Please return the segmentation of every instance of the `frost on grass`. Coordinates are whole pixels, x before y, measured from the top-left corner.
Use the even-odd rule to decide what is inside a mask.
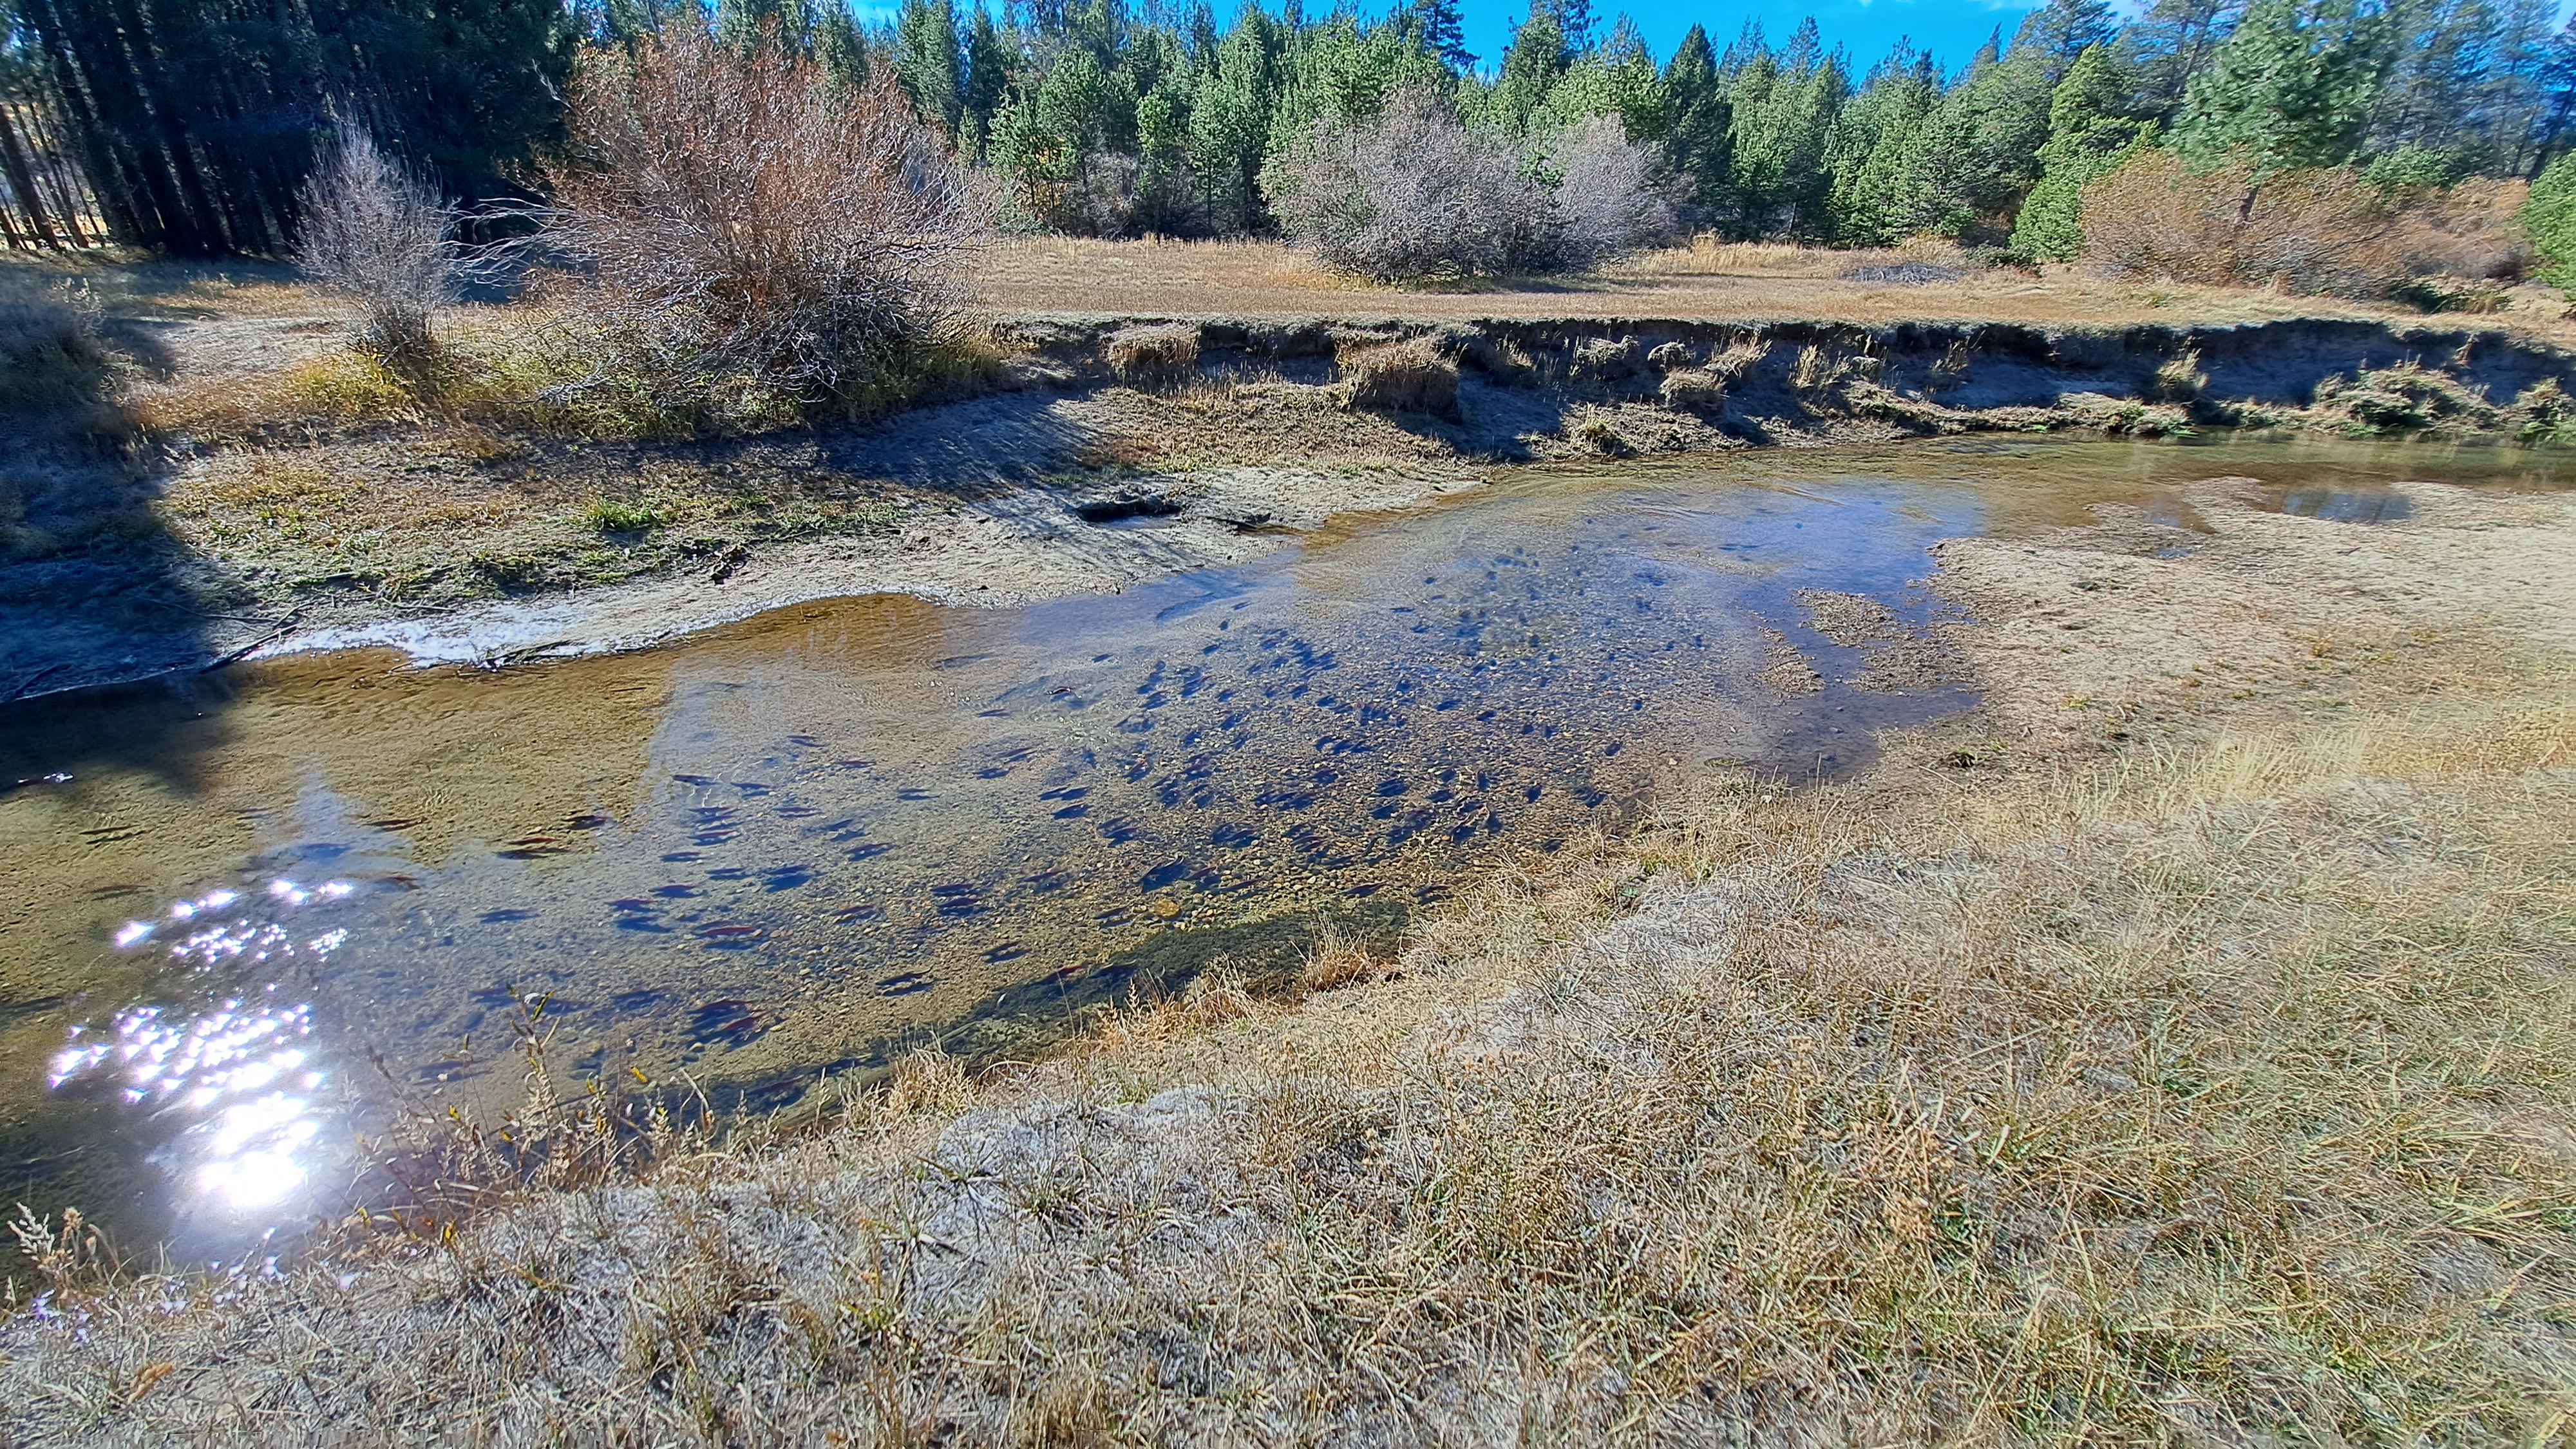
[[[2034,697],[2064,732],[1952,753],[1935,741],[1856,782],[1793,792],[1735,778],[1673,795],[1643,835],[1537,878],[1503,878],[1381,968],[1318,963],[1309,1002],[1261,1003],[1220,981],[1115,1018],[1062,1060],[976,1079],[928,1057],[810,1131],[671,1159],[643,1181],[528,1194],[433,1243],[392,1239],[340,1261],[227,1281],[67,1282],[0,1337],[0,1425],[25,1442],[324,1437],[700,1443],[959,1442],[1391,1443],[2204,1440],[2526,1442],[2563,1420],[2576,1363],[2563,1307],[2576,1291],[2576,1013],[2571,710],[2563,664],[2423,645],[2338,594],[2325,615],[2353,645],[2283,660],[2356,702],[2331,727],[2279,704],[2215,705],[2127,752],[2078,749],[2094,708]],[[2143,563],[2109,523],[2099,547],[2050,561],[2018,541],[1987,553],[2129,582],[2072,596],[2135,610],[2137,594],[2240,599],[2232,655],[2310,627],[2299,598],[2192,561]],[[2220,559],[2239,530],[2248,570],[2345,545],[2330,525],[2228,512],[2209,502]],[[2424,577],[2439,582],[2495,531],[2420,530]]]

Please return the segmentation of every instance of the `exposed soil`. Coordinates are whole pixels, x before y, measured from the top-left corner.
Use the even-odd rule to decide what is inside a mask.
[[[1005,358],[989,392],[869,425],[695,443],[588,442],[518,433],[361,401],[203,439],[181,431],[23,429],[10,448],[19,498],[0,575],[0,699],[193,669],[240,654],[389,641],[444,660],[632,647],[808,598],[894,590],[950,602],[1014,604],[1248,558],[1335,514],[1395,506],[1516,463],[1863,442],[1977,431],[2103,430],[2159,436],[2212,427],[2281,426],[2486,439],[2561,436],[2576,356],[2526,333],[2322,316],[2194,327],[2061,328],[2000,324],[1491,319],[1473,322],[1061,317],[1025,315],[995,327]],[[206,316],[159,302],[115,323],[150,334],[118,403],[144,418],[206,416],[171,401],[330,365],[333,325],[271,285],[243,312]],[[1358,408],[1344,361],[1400,341],[1457,378],[1437,415]],[[1888,645],[1871,668],[1883,688],[1929,687],[1937,672]],[[336,382],[321,380],[248,393],[273,407]]]

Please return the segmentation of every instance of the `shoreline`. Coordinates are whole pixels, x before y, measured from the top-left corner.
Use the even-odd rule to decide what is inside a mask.
[[[292,441],[186,441],[141,482],[152,532],[0,565],[0,628],[12,638],[10,702],[197,671],[227,658],[393,643],[425,662],[475,662],[643,647],[773,608],[858,593],[901,592],[944,603],[1017,604],[1249,560],[1339,514],[1400,507],[1531,462],[1642,463],[1973,434],[2164,437],[2320,433],[2451,440],[2542,459],[2576,427],[2576,352],[2503,330],[2316,317],[2200,327],[1509,319],[1477,322],[1197,320],[1065,314],[997,323],[1000,358],[979,394],[919,407],[873,424],[693,442],[594,442],[502,435],[466,422],[344,420]],[[620,535],[588,521],[608,501],[632,499],[649,525]],[[1395,394],[1368,380],[1390,364],[1411,370]]]
[[[343,1224],[332,1251],[263,1276],[62,1282],[63,1321],[16,1316],[0,1332],[0,1385],[26,1433],[97,1419],[160,1435],[211,1432],[242,1404],[321,1407],[368,1427],[655,1424],[699,1401],[748,1404],[782,1437],[862,1432],[888,1391],[965,1435],[998,1436],[1033,1382],[1114,1383],[1081,1423],[1213,1443],[1293,1420],[1329,1437],[1399,1409],[1375,1387],[1411,1356],[1438,1350],[1444,1384],[1546,1398],[1587,1433],[1648,1413],[1682,1430],[1735,1422],[1785,1437],[1867,1418],[1896,1438],[1928,1438],[1969,1403],[2041,1393],[2012,1326],[2059,1312],[2053,1333],[2143,1383],[2172,1384],[2172,1358],[2128,1326],[2176,1312],[2220,1365],[2179,1379],[2215,1422],[2301,1422],[2235,1375],[2339,1364],[2301,1382],[2329,1408],[2399,1390],[2439,1404],[2544,1404],[2546,1372],[2525,1357],[2566,1288],[2565,1224],[2495,1218],[2466,1247],[2457,1205],[2565,1192],[2566,906],[2570,499],[2402,483],[2409,514],[2374,524],[2260,512],[2239,478],[2184,489],[2208,534],[2169,554],[2175,525],[2121,504],[2087,524],[1941,544],[1936,588],[1976,616],[1940,627],[1984,699],[1964,716],[1887,738],[1883,762],[1854,780],[1796,792],[1716,778],[1595,856],[1484,885],[1396,953],[1341,963],[1279,1001],[1217,981],[1115,1014],[1058,1057],[974,1076],[925,1055],[795,1130],[684,1153],[626,1178],[494,1186],[470,1213]],[[1484,1349],[1437,1295],[1599,1354],[1597,1365]],[[2417,1342],[2426,1314],[2453,1325],[2439,1375],[2356,1350]],[[1176,1346],[1198,1377],[1119,1380],[1136,1340]],[[1909,1375],[1838,1355],[1854,1324],[1898,1347]],[[1724,1399],[1740,1371],[1788,1375],[1778,1396]],[[1707,1321],[1751,1325],[1759,1353],[1697,1334]],[[2106,1405],[2141,1427],[2168,1422],[2146,1397]],[[2337,1253],[2360,1267],[2326,1278],[2293,1270]],[[1924,1302],[1961,1305],[1927,1335]]]

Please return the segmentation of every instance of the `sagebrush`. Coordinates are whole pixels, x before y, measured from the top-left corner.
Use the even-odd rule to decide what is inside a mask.
[[[665,412],[730,417],[836,401],[866,409],[950,328],[985,206],[938,135],[922,123],[895,77],[881,72],[856,85],[836,83],[820,64],[770,43],[735,48],[694,25],[673,25],[631,48],[586,52],[568,96],[569,158],[550,168],[552,237],[586,268],[564,313],[596,365],[551,392],[567,401],[590,389],[640,391]]]
[[[460,291],[459,248],[451,236],[458,214],[428,181],[380,149],[364,129],[344,126],[300,193],[297,260],[309,277],[358,305],[361,320],[353,340],[361,349],[389,359],[422,359],[435,347],[429,324],[437,310],[455,302]]]

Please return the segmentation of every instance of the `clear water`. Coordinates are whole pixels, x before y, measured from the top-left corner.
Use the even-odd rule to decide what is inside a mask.
[[[2366,449],[1986,442],[1516,475],[1486,490],[1395,514],[1351,517],[1256,563],[1012,611],[951,609],[891,595],[798,606],[654,651],[474,673],[368,652],[280,660],[185,685],[101,692],[0,711],[0,856],[12,886],[0,933],[0,1201],[74,1202],[143,1236],[214,1250],[337,1206],[355,1161],[350,1141],[394,1107],[491,1109],[519,1095],[509,1018],[543,999],[556,1069],[575,1078],[685,1075],[725,1110],[784,1106],[826,1071],[866,1070],[923,1041],[982,1058],[1036,1049],[1078,1008],[1221,966],[1257,981],[1285,976],[1321,926],[1386,935],[1475,873],[1622,824],[1666,781],[1716,767],[1815,778],[1865,764],[1872,729],[1921,722],[1970,702],[1952,683],[1865,688],[1878,641],[1845,649],[1810,628],[1800,589],[1867,595],[1916,637],[1943,607],[1925,582],[1937,539],[2082,521],[2091,503],[2124,501],[2192,536],[2179,483],[2226,472],[2264,477],[2285,510],[2348,518],[2392,478],[2528,468],[2521,455],[2433,455]],[[1816,669],[1821,688],[1786,694],[1761,678],[1790,648]]]

